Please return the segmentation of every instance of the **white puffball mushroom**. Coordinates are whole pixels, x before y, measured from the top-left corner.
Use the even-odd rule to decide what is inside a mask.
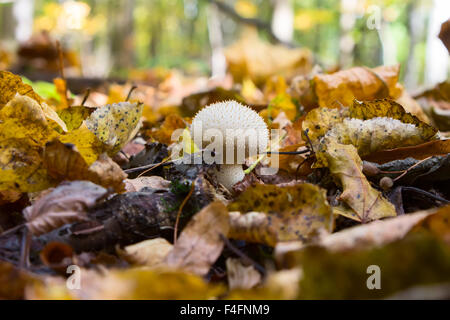
[[[208,148],[208,146],[217,143],[214,148],[217,156],[220,160],[215,162],[221,166],[215,173],[216,180],[229,189],[235,184],[243,179],[245,175],[242,166],[246,157],[254,156],[265,151],[269,141],[269,132],[266,124],[263,119],[254,110],[235,101],[226,101],[212,104],[200,110],[192,120],[191,129],[191,135],[197,144],[197,138],[201,138],[201,145],[203,149]]]

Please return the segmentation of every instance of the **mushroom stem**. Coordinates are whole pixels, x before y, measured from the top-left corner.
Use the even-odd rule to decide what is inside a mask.
[[[231,190],[233,185],[243,180],[245,176],[243,169],[241,164],[221,164],[219,170],[216,170],[214,174],[217,179],[217,181],[227,188],[227,189]]]

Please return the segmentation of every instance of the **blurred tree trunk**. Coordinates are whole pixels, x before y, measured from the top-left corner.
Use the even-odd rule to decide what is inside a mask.
[[[33,29],[34,2],[34,0],[15,0],[13,7],[13,11],[14,17],[16,21],[15,33],[15,39],[20,42],[23,42],[27,40],[31,37]]]
[[[226,72],[226,62],[225,57],[223,51],[223,39],[222,35],[220,19],[217,6],[215,4],[208,5],[207,18],[209,39],[211,47],[211,76],[221,78],[225,76]]]
[[[356,23],[356,3],[344,0],[340,0],[340,28],[339,51],[339,64],[341,68],[346,68],[352,65],[354,60],[354,56],[353,55],[355,46],[355,42],[352,36],[351,32],[354,27]]]
[[[129,68],[134,65],[134,23],[133,12],[135,4],[135,0],[129,0],[127,1],[110,1],[108,10],[109,26],[110,30],[109,35],[113,64],[112,62],[113,68],[121,70]]]
[[[6,41],[10,41],[14,40],[15,20],[13,16],[13,6],[10,2],[6,4],[0,5],[0,40]]]
[[[292,4],[290,0],[272,0],[273,4],[273,12],[271,24],[271,29],[274,35],[283,42],[288,43],[292,42],[294,31],[293,27],[294,23],[294,12]]]
[[[417,88],[419,81],[420,72],[419,67],[421,62],[417,56],[415,49],[417,44],[423,40],[425,35],[423,26],[426,25],[424,10],[423,5],[413,2],[408,5],[407,10],[408,20],[407,25],[409,33],[410,39],[410,49],[408,52],[408,56],[406,64],[405,73],[405,86],[409,89],[413,89]]]

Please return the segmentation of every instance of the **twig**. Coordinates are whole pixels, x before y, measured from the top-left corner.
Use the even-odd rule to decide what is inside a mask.
[[[315,154],[314,148],[312,143],[310,139],[308,134],[309,130],[310,129],[307,129],[303,131],[303,132],[307,139],[308,144],[309,143],[311,150],[312,153]]]
[[[174,245],[175,245],[177,240],[178,226],[181,213],[185,205],[191,196],[193,192],[195,189],[195,181],[193,181],[191,185],[191,188],[188,194],[184,199],[180,206],[178,211],[174,228]]]
[[[266,274],[264,267],[263,267],[255,261],[248,256],[238,248],[233,245],[229,240],[229,239],[222,234],[219,234],[219,236],[228,248],[246,262],[252,264],[255,268],[256,269],[264,275]]]
[[[138,87],[134,85],[130,88],[130,89],[126,98],[126,102],[127,101],[130,99],[132,92]]]
[[[92,89],[88,88],[87,89],[82,101],[81,106],[85,106],[84,105],[88,98],[90,94],[91,90]]]
[[[419,161],[413,165],[408,168],[409,169],[404,170],[404,172],[400,175],[394,179],[393,178],[393,182],[394,182],[398,180],[405,175],[412,169],[421,163],[431,158],[431,156],[428,157]]]
[[[64,62],[63,53],[60,42],[57,39],[56,43],[59,60],[59,69],[61,77],[64,81],[64,92],[66,101],[68,104],[69,99],[68,96],[67,83],[65,79],[64,68]]]
[[[147,169],[143,172],[138,175],[138,177],[140,177],[145,174],[157,167],[158,167],[163,164],[166,164],[173,163],[173,161],[169,161],[168,162],[169,158],[166,158],[166,159],[159,163],[154,165]]]
[[[310,150],[306,149],[308,150],[294,151],[269,151],[265,153],[267,154],[271,154],[288,155],[293,155],[304,154],[310,152]]]
[[[412,191],[423,195],[431,198],[438,201],[448,204],[450,203],[450,201],[443,198],[439,196],[421,189],[415,187],[407,186],[402,186],[402,192],[403,190],[408,191]]]

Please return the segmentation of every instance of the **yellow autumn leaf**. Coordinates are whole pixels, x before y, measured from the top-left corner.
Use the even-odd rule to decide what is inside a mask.
[[[193,140],[191,136],[190,132],[188,128],[185,128],[183,131],[182,137],[183,147],[183,153],[190,154],[192,154],[200,151],[200,150]]]
[[[305,183],[292,186],[279,187],[274,185],[257,185],[246,190],[233,202],[228,207],[230,214],[230,230],[229,237],[254,242],[262,243],[273,246],[279,241],[305,240],[317,230],[322,228],[330,232],[332,231],[334,222],[332,212],[326,198],[325,190],[311,184]]]
[[[23,83],[20,77],[10,72],[6,71],[0,71],[0,93],[1,91],[0,100],[0,109],[18,93],[29,97],[39,103],[41,103],[43,100],[39,95],[35,93],[30,85]]]
[[[344,202],[346,206],[339,206],[334,212],[363,223],[382,218],[396,216],[395,207],[387,200],[383,197],[381,193],[374,189],[367,180],[362,171],[362,161],[358,155],[356,148],[354,146],[341,144],[331,140],[328,142],[325,154],[331,174],[343,188],[343,192],[338,199]]]
[[[79,128],[83,122],[95,109],[82,106],[72,106],[67,108],[57,111],[59,118],[64,122],[67,127],[68,131],[74,130]]]
[[[54,300],[67,299],[87,299],[91,300],[112,299],[144,299],[148,300],[153,299],[161,300],[184,299],[193,299],[195,300],[216,298],[225,291],[224,285],[208,284],[205,280],[198,276],[177,271],[151,270],[144,268],[130,268],[123,270],[105,270],[102,272],[91,270],[83,269],[81,273],[81,283],[83,284],[80,290],[71,290],[67,288],[65,279],[55,278],[32,284],[28,287],[27,294],[27,299],[36,299],[41,300],[50,299]]]
[[[265,42],[260,39],[256,30],[251,29],[247,29],[239,40],[225,49],[225,54],[231,74],[236,81],[240,82],[247,77],[251,79],[256,85],[264,84],[267,78],[274,75],[282,75],[288,77],[309,72],[312,67],[312,53],[307,49],[300,48],[294,49],[287,48],[281,45],[273,45]]]
[[[86,127],[105,145],[109,155],[113,155],[119,151],[130,139],[134,137],[137,132],[140,119],[142,115],[142,104],[125,102],[119,102],[121,103],[110,104],[96,109],[85,121]]]
[[[33,192],[42,190],[52,186],[54,181],[47,175],[47,172],[43,166],[40,151],[40,147],[35,145],[30,144],[30,139],[26,138],[20,139],[12,138],[0,141],[0,190],[13,190],[23,192]]]
[[[64,135],[61,135],[59,139],[61,142],[66,143],[74,144],[79,152],[82,156],[88,165],[90,165],[96,161],[99,155],[105,152],[105,146],[97,137],[93,132],[89,130],[84,122],[78,129],[71,131]]]
[[[42,108],[39,103],[27,96],[17,95],[7,103],[0,111],[0,140],[3,140],[11,138],[22,139],[29,139],[29,143],[32,145],[42,146],[48,140],[58,136],[58,133],[50,125]]]
[[[325,141],[331,140],[344,144],[350,144],[356,147],[360,156],[364,156],[379,151],[400,147],[417,145],[432,140],[438,132],[435,128],[421,121],[416,117],[408,113],[397,103],[390,100],[382,99],[368,102],[360,102],[355,100],[351,107],[338,109],[317,108],[310,111],[303,122],[302,127],[306,132],[314,147],[317,161],[315,167],[327,166],[326,158],[323,153],[326,149]],[[302,137],[306,140],[305,132]]]

